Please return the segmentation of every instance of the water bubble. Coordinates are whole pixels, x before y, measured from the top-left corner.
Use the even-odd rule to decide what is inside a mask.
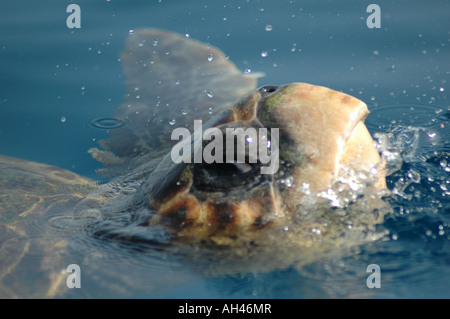
[[[266,25],[265,30],[269,32],[273,30],[273,29],[272,25]]]
[[[209,98],[213,98],[214,95],[213,94],[211,91],[206,91],[206,93]]]
[[[268,56],[268,52],[266,51],[262,51],[261,54],[262,57],[267,57]]]
[[[252,72],[253,71],[249,68],[247,68],[246,70],[245,68],[245,73],[248,74]]]
[[[180,111],[182,112],[182,115],[186,115],[189,113],[185,110]]]
[[[176,124],[176,120],[175,119],[171,119],[170,121],[169,119],[169,124],[171,125],[175,125]]]
[[[211,114],[209,115],[213,114],[213,110],[212,107],[209,107],[208,110],[208,114]]]
[[[66,119],[63,115],[60,120],[63,124],[64,123],[66,122]]]
[[[212,61],[214,57],[213,58],[213,54],[209,54],[208,59],[209,63],[210,62]]]
[[[159,41],[159,40],[157,37],[155,40],[154,38],[153,45],[153,46],[157,46]]]
[[[133,34],[134,32],[133,28],[132,30],[131,28],[129,31],[129,34]]]

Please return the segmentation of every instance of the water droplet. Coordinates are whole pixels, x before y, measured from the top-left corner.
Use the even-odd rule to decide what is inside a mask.
[[[245,68],[245,73],[248,74],[252,72],[253,71],[249,68],[247,68],[246,70]]]
[[[261,54],[262,57],[267,57],[268,56],[268,52],[266,51],[262,51]]]
[[[169,124],[171,125],[175,125],[176,124],[176,120],[175,119],[171,119],[170,121],[169,119]]]
[[[265,30],[269,32],[273,30],[273,29],[272,25],[266,25]]]
[[[440,92],[443,92],[444,90],[443,86],[442,88],[441,86],[439,89]]]
[[[209,54],[208,59],[209,63],[210,62],[212,61],[214,57],[213,58],[213,54]]]
[[[186,115],[189,113],[185,110],[182,110],[182,115]]]
[[[208,112],[208,114],[212,114],[213,112],[213,111],[212,107],[209,107]]]
[[[214,96],[212,92],[211,91],[207,91],[206,93],[209,98],[212,98]]]
[[[177,85],[181,84],[180,83],[180,80],[176,80],[175,83]]]
[[[61,120],[62,123],[65,123],[66,121],[66,119],[63,115],[60,120]]]
[[[155,40],[154,38],[153,45],[153,46],[157,46],[159,41],[159,40],[157,37]]]
[[[428,132],[427,133],[428,137],[431,139],[435,137],[436,137],[436,133],[434,132],[430,132],[432,131]]]
[[[133,28],[132,30],[131,28],[129,31],[129,34],[133,34],[134,32]]]

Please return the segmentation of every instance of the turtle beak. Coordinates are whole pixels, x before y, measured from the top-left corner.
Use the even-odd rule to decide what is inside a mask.
[[[264,87],[260,89],[262,98],[259,103],[258,116],[263,125],[280,128],[280,148],[281,156],[294,164],[294,176],[297,185],[308,184],[312,192],[327,190],[337,178],[342,168],[351,166],[355,170],[366,172],[370,171],[374,172],[380,161],[380,157],[371,136],[363,123],[369,112],[365,103],[349,95],[323,87],[302,83],[295,83],[279,87]],[[384,175],[379,168],[377,187],[385,187]]]

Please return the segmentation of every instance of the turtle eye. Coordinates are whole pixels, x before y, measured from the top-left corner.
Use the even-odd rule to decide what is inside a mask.
[[[231,190],[232,188],[248,185],[253,185],[261,181],[260,167],[260,163],[242,163],[235,162],[231,163],[213,163],[209,164],[205,163],[198,164],[194,164],[193,171],[194,179],[193,184],[196,189],[207,192],[211,192]]]
[[[263,97],[278,90],[279,86],[271,85],[267,85],[262,87],[259,89],[259,92]]]

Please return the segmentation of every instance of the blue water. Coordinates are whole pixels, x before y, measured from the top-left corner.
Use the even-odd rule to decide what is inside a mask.
[[[398,124],[420,127],[418,148],[408,154],[402,169],[388,179],[390,189],[399,186],[413,171],[420,174],[420,181],[411,183],[392,201],[396,212],[387,218],[384,226],[390,231],[389,239],[364,246],[358,253],[330,264],[312,265],[300,274],[291,268],[270,273],[216,278],[197,277],[188,284],[142,295],[146,297],[285,298],[331,297],[394,297],[405,298],[450,297],[450,239],[449,124],[450,36],[450,1],[376,1],[381,9],[381,29],[369,29],[366,24],[368,2],[360,1],[193,1],[159,1],[79,0],[74,2],[81,7],[81,29],[68,29],[66,23],[68,1],[52,0],[33,1],[13,0],[0,2],[0,154],[56,165],[94,179],[99,179],[94,170],[101,167],[86,151],[107,135],[106,131],[88,125],[92,119],[111,117],[122,100],[124,84],[119,56],[129,31],[142,27],[154,27],[175,31],[221,48],[240,69],[266,73],[258,85],[306,82],[325,86],[351,94],[366,102],[372,112],[367,121],[371,133],[391,131]],[[378,263],[382,271],[382,289],[368,289],[365,284],[367,264]],[[333,278],[332,273],[339,273],[341,279]]]

